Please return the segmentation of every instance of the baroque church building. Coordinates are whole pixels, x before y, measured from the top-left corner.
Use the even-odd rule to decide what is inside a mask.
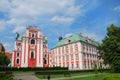
[[[16,33],[16,39],[14,45],[14,51],[12,55],[12,67],[19,67],[17,68],[22,67],[49,67],[49,54],[48,50],[47,37],[43,35],[42,34],[39,29],[39,28],[33,26],[29,26],[26,31],[23,35]]]

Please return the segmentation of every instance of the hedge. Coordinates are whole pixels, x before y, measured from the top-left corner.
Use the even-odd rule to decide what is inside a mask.
[[[68,70],[68,68],[66,67],[56,67],[44,68],[39,67],[33,68],[28,68],[30,67],[26,68],[21,68],[9,67],[0,67],[0,71],[42,71],[55,70]]]

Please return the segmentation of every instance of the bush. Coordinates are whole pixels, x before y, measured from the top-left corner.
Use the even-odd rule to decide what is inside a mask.
[[[35,68],[28,68],[30,67],[26,68],[21,68],[9,67],[0,67],[0,71],[42,71],[55,70],[68,70],[68,68],[66,67],[56,67],[44,68],[39,67]]]
[[[13,80],[13,78],[12,74],[8,75],[0,75],[0,80]]]

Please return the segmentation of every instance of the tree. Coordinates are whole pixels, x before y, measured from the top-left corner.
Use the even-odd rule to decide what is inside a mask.
[[[8,58],[6,57],[8,56],[4,56],[6,55],[2,52],[0,52],[0,67],[3,66],[3,67],[7,66],[10,62],[10,59]]]
[[[111,68],[114,72],[120,72],[120,27],[118,27],[112,24],[111,26],[107,28],[107,34],[103,40],[102,39],[102,44],[100,44],[100,46],[98,48],[102,58],[104,59],[104,63],[107,64],[109,64]]]
[[[94,73],[97,74],[98,74],[98,71],[96,62],[94,60]]]

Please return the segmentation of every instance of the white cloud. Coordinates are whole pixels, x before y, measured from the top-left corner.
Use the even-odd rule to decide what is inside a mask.
[[[71,13],[70,14],[74,13],[72,14],[76,14],[74,12],[79,12],[79,8],[77,5],[77,8],[74,4],[74,0],[13,0],[12,2],[12,6],[13,4],[14,6],[11,10],[11,16],[13,17],[17,17],[21,16],[19,17],[23,16],[21,17],[25,16],[24,17],[28,16],[29,17],[33,17],[43,15],[48,15],[58,13],[62,13],[62,14],[68,11],[68,12],[75,11]]]
[[[5,22],[9,25],[19,26],[17,25],[25,26],[27,24],[31,25],[32,24],[39,24],[46,21],[46,23],[52,24],[51,21],[51,16],[53,21],[66,23],[74,21],[75,18],[78,14],[81,15],[82,11],[80,7],[75,5],[75,1],[73,0],[2,0],[2,2],[0,4],[1,5],[3,6],[0,6],[0,10],[5,10],[8,15],[9,19]],[[58,15],[59,16],[54,16],[54,15]],[[4,6],[5,5],[7,6]]]
[[[0,21],[0,30],[4,30],[5,28],[5,21],[1,20]]]
[[[13,52],[10,50],[14,50],[11,48],[13,48],[10,43],[3,43],[3,47],[4,46],[6,51]]]
[[[10,39],[14,39],[14,36],[5,36],[5,38]]]
[[[13,33],[19,32],[23,32],[24,31],[26,27],[22,26],[18,26],[14,28]]]
[[[71,16],[75,16],[79,14],[79,15],[83,16],[83,14],[82,10],[80,6],[75,6],[77,7],[73,6],[70,6],[67,10],[66,12],[65,10],[65,14]]]
[[[91,32],[85,29],[83,30],[82,31],[82,35],[91,39],[93,39],[97,41],[101,41],[101,39],[102,39],[100,35],[96,34],[95,32]]]
[[[70,36],[74,34],[73,33],[69,33],[65,35],[65,39],[66,38]]]
[[[56,22],[60,22],[65,23],[63,22],[68,23],[69,23],[73,21],[74,19],[71,17],[65,17],[59,16],[55,16],[50,20]]]
[[[115,11],[120,12],[120,4],[118,7],[117,5],[114,9]]]
[[[0,12],[8,12],[11,7],[9,0],[0,0]]]
[[[2,26],[0,26],[0,30],[3,30],[5,28]]]
[[[8,21],[6,21],[7,24],[14,25],[23,25],[29,22],[29,20],[28,19],[18,18],[20,19],[14,18],[12,18]]]

